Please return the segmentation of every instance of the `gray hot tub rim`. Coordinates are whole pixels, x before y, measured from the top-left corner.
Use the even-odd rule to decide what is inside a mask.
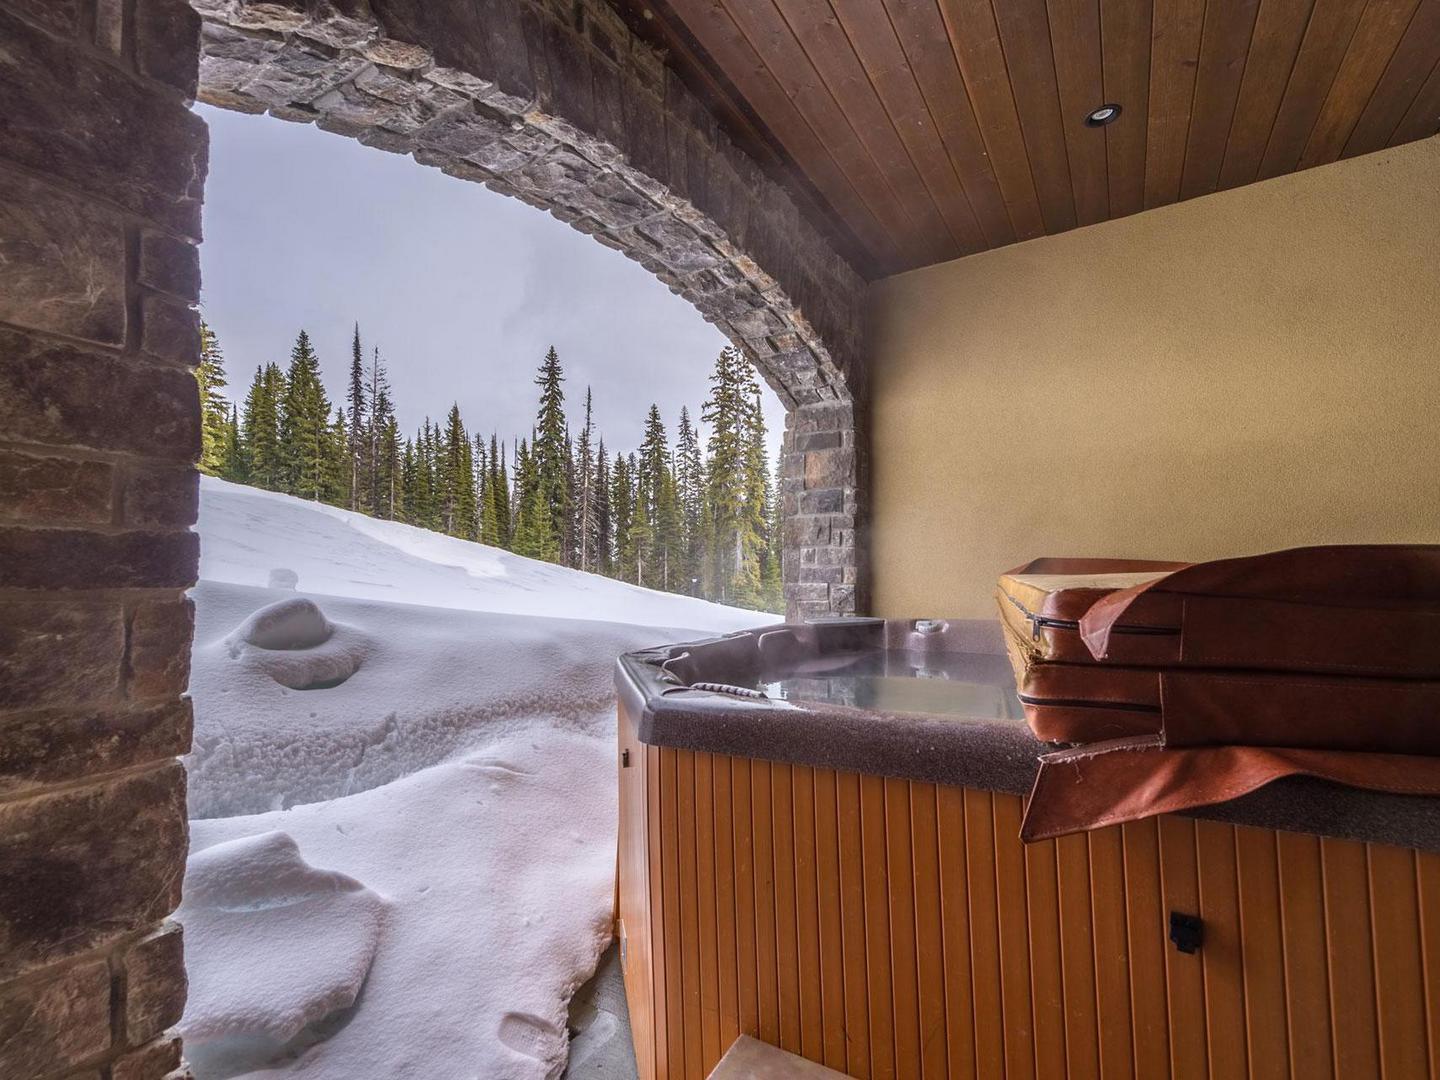
[[[618,697],[635,721],[640,742],[651,745],[1029,796],[1040,754],[1054,748],[1037,740],[1023,724],[855,708],[831,703],[772,700],[746,686],[767,669],[766,658],[867,649],[957,650],[973,646],[977,630],[972,622],[940,620],[844,618],[779,624],[624,654],[617,660],[615,678]],[[1285,778],[1228,803],[1187,811],[1184,816],[1326,837],[1390,844],[1440,854],[1440,799],[1356,790],[1313,778]]]

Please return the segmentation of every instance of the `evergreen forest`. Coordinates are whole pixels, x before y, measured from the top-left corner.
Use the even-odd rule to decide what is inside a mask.
[[[756,371],[738,350],[726,347],[716,359],[698,416],[683,407],[672,435],[655,404],[649,406],[639,447],[626,453],[609,447],[593,421],[591,390],[567,403],[563,367],[553,346],[537,366],[537,413],[528,436],[508,440],[467,427],[458,404],[412,433],[402,433],[396,417],[394,392],[378,348],[365,349],[356,325],[343,401],[329,399],[309,334],[299,331],[286,366],[272,361],[258,367],[240,405],[228,401],[222,347],[210,327],[202,323],[201,361],[197,371],[203,410],[202,471],[224,479],[410,524],[549,562],[658,589],[769,612],[782,612],[778,491],[768,458]]]

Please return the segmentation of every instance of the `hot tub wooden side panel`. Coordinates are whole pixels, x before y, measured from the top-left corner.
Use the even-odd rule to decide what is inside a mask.
[[[1015,796],[637,744],[629,718],[621,718],[633,765],[622,771],[621,914],[628,937],[626,981],[642,1079],[703,1080],[736,1035],[750,1034],[859,1078],[1229,1077],[1260,1076],[1440,1078],[1440,856],[1171,816],[1024,847],[1015,836],[1022,804]],[[1171,910],[1202,916],[1206,944],[1193,956],[1181,953],[1166,940]]]
[[[652,910],[658,910],[658,903],[652,903],[651,892],[661,887],[662,877],[658,872],[651,874],[651,822],[658,828],[659,815],[649,815],[650,794],[647,786],[659,778],[656,765],[661,751],[639,742],[632,717],[622,705],[619,714],[619,855],[617,868],[618,932],[620,938],[622,969],[640,1080],[653,1080],[667,1074],[659,1069],[667,1063],[656,1060],[656,990],[663,990],[663,980],[654,982],[655,947],[664,938],[652,929]]]

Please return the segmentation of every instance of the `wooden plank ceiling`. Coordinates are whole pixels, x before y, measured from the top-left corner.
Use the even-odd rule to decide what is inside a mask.
[[[1440,128],[1440,0],[1073,0],[615,0],[632,25],[669,50],[672,65],[711,101],[734,138],[794,181],[869,275],[880,276],[1128,214],[1429,136]],[[1106,102],[1122,106],[1120,118],[1104,128],[1085,125],[1086,115]]]

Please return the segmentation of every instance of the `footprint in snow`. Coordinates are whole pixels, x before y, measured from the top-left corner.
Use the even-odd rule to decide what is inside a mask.
[[[513,779],[523,777],[529,777],[535,775],[532,771],[523,770],[502,759],[492,758],[472,758],[463,762],[464,767],[477,771],[493,779]]]
[[[498,1025],[497,1036],[504,1045],[522,1055],[543,1061],[553,1053],[556,1041],[562,1037],[561,1031],[543,1019],[532,1014],[512,1012],[505,1015]]]
[[[306,691],[332,689],[341,685],[358,671],[373,650],[371,640],[356,628],[331,622],[311,599],[295,597],[267,605],[252,613],[224,639],[223,643],[231,658],[263,672],[280,685],[282,694],[288,689]]]

